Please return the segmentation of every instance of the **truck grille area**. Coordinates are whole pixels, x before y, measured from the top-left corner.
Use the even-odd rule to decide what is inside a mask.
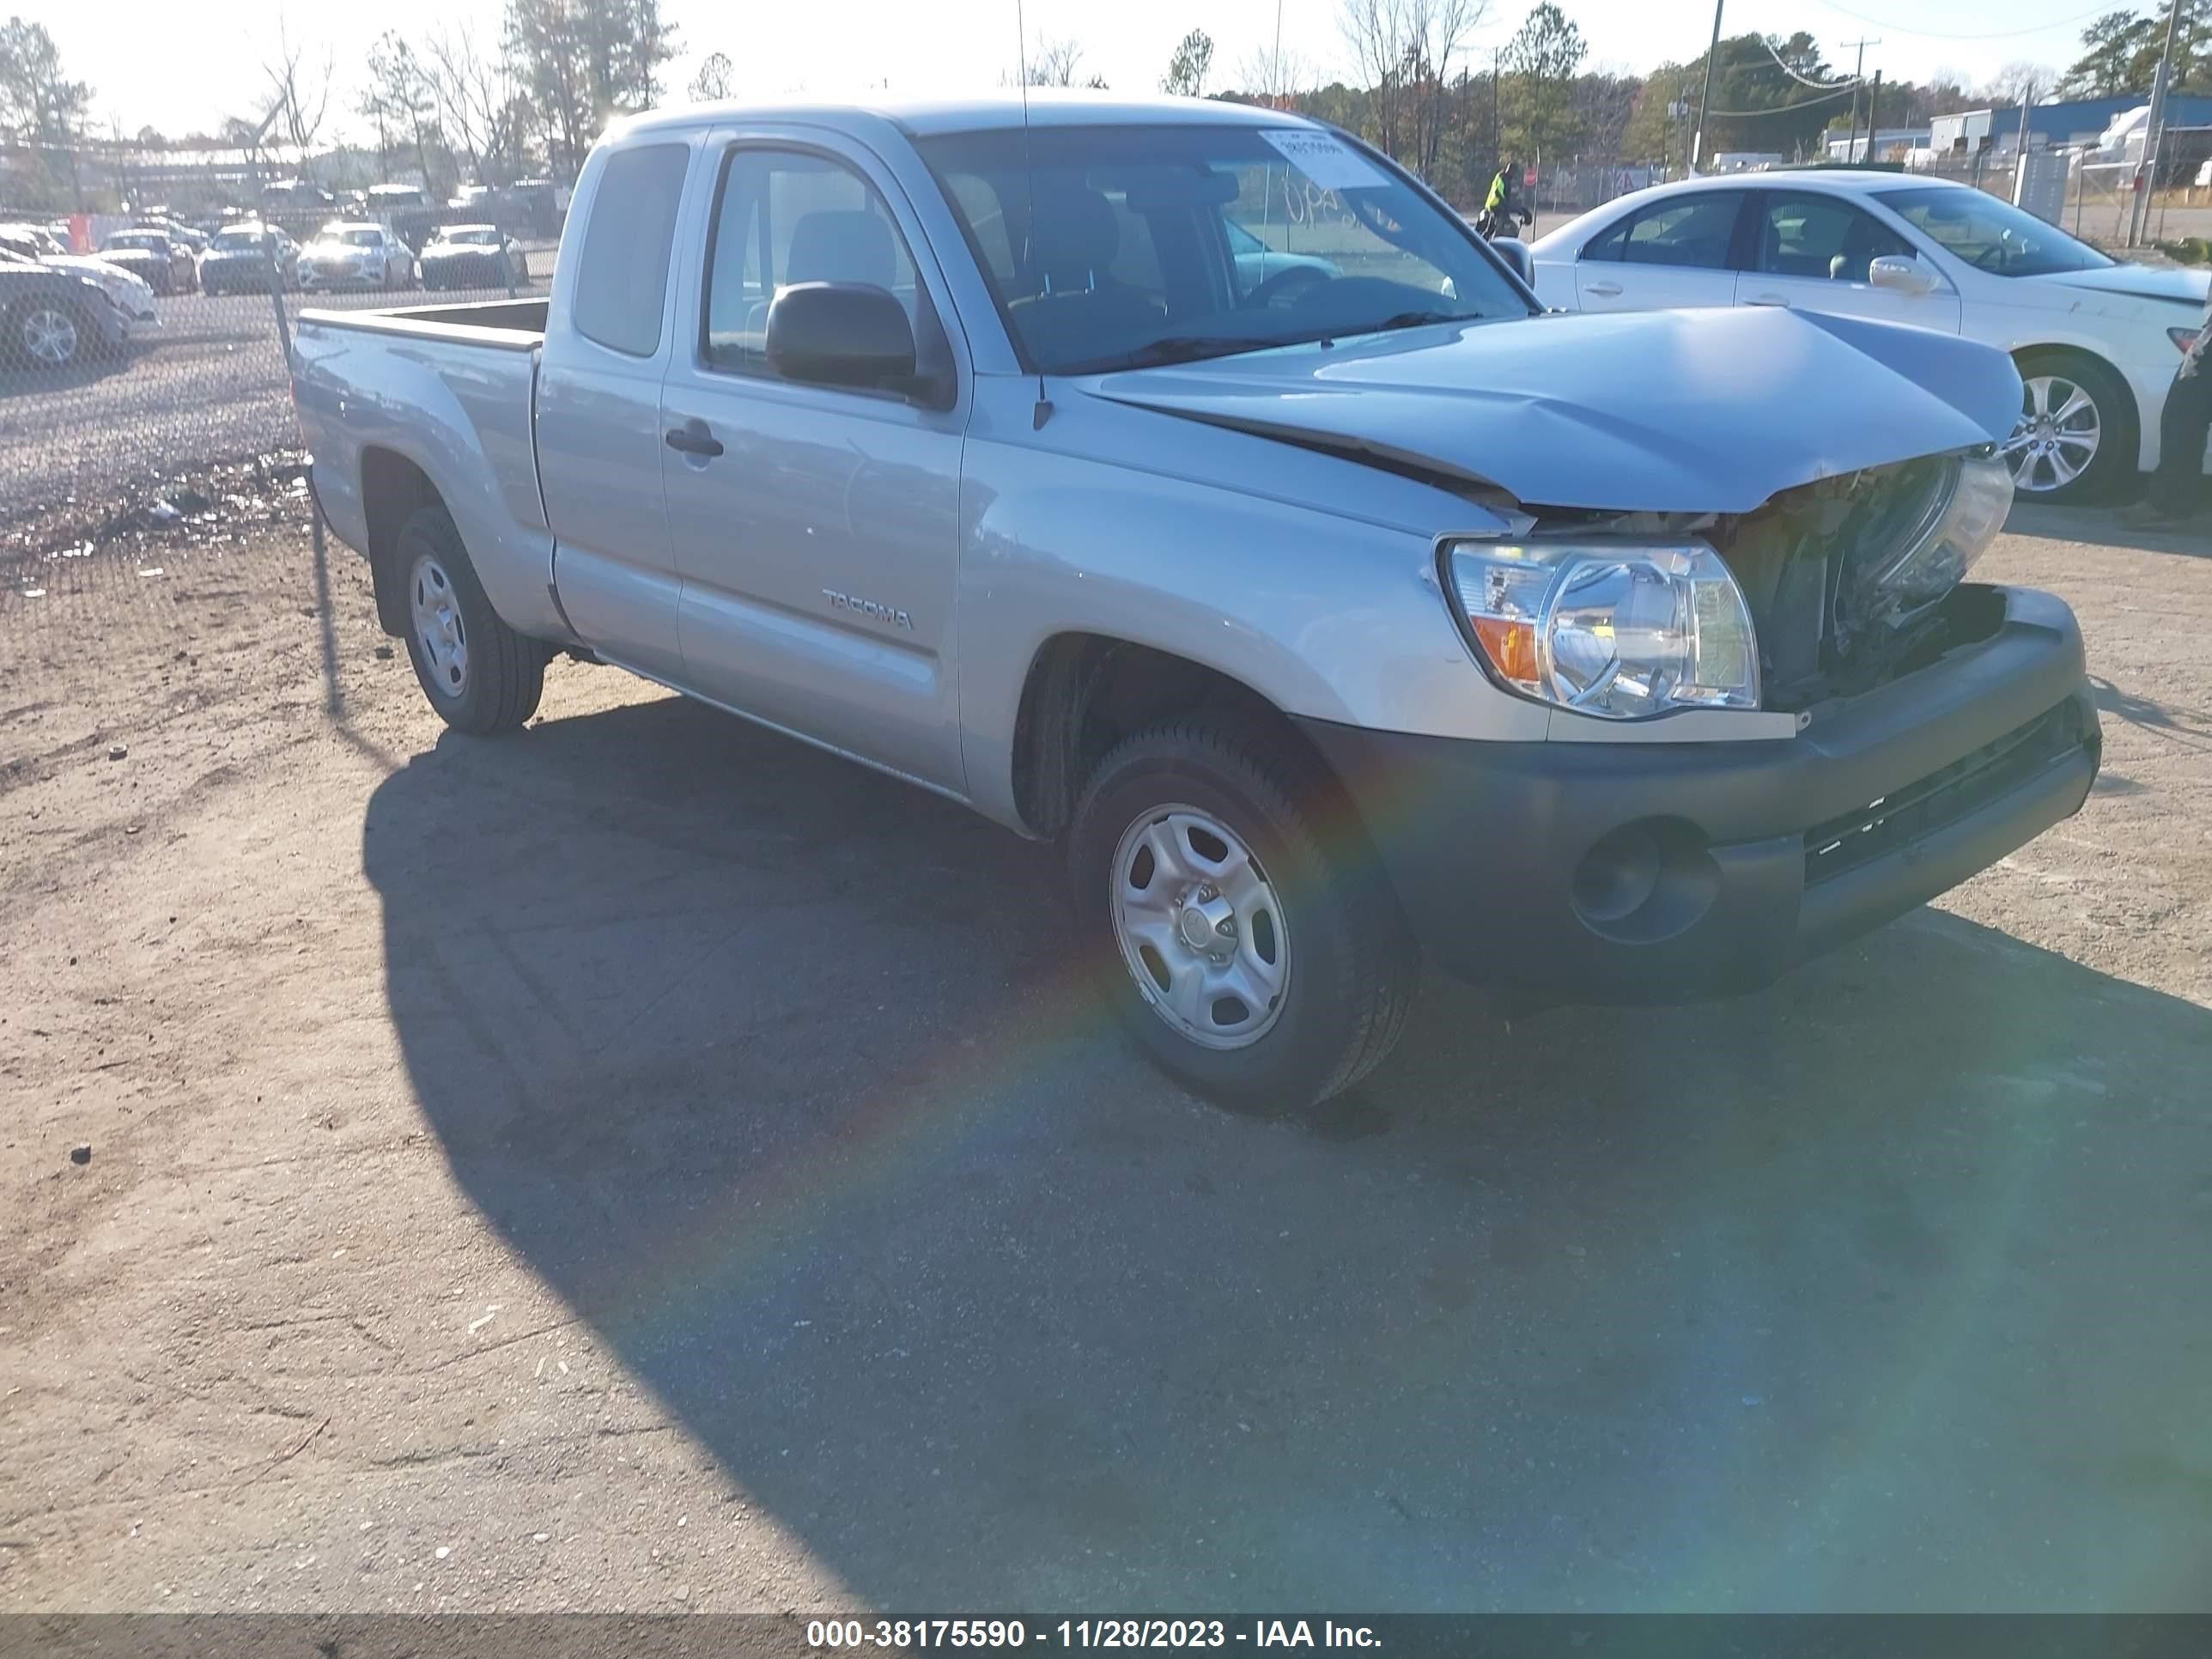
[[[1882,799],[1807,830],[1804,838],[1804,883],[1808,888],[1852,871],[1943,830],[2030,780],[2048,763],[2095,741],[2094,726],[2085,721],[2081,706],[2071,697],[2013,731]]]

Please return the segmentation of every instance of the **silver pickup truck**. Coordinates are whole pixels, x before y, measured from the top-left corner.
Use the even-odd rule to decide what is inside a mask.
[[[1991,447],[2012,428],[2021,383],[2000,352],[1932,332],[1779,310],[1546,315],[1517,266],[1393,162],[1341,131],[1235,104],[1011,97],[963,103],[672,111],[623,124],[590,156],[545,301],[302,314],[294,374],[321,512],[371,563],[380,615],[447,722],[477,734],[521,727],[556,654],[605,661],[956,799],[1025,836],[1064,841],[1077,914],[1070,944],[1145,1049],[1192,1087],[1259,1111],[1294,1108],[1355,1084],[1398,1037],[1422,961],[1519,994],[1584,1002],[1671,999],[1747,988],[1943,891],[2079,808],[2097,772],[2100,737],[2074,617],[2052,596],[1961,580],[2004,520],[2012,487]]]

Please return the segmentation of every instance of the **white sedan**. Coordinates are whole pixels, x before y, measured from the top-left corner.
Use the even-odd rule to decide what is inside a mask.
[[[299,284],[305,290],[351,287],[389,289],[413,287],[418,273],[415,255],[393,232],[379,223],[337,222],[325,226],[315,239],[300,252],[295,270]]]
[[[2003,448],[2020,494],[2051,501],[2092,498],[2135,469],[2156,465],[2160,413],[2183,347],[2204,320],[2209,279],[2205,271],[2120,264],[2020,208],[1964,184],[1885,171],[1808,169],[1689,179],[1632,193],[1575,219],[1529,245],[1537,291],[1549,306],[1588,311],[1745,304],[1784,306],[1927,327],[1994,344],[2013,354],[2025,384],[2021,419]]]

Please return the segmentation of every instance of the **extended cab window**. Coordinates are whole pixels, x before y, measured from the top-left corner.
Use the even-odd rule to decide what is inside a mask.
[[[1598,238],[1583,250],[1583,259],[1698,268],[1725,269],[1729,267],[1730,246],[1742,196],[1737,192],[1714,193],[1670,198],[1641,210]]]
[[[1758,221],[1757,270],[1775,276],[1865,283],[1873,258],[1912,254],[1904,240],[1849,202],[1825,194],[1767,195]]]
[[[731,153],[718,191],[707,290],[705,356],[714,368],[766,374],[767,318],[777,290],[790,284],[815,282],[867,284],[884,289],[899,299],[919,339],[922,334],[914,264],[883,200],[867,182],[840,161],[811,153],[749,147]]]
[[[652,357],[659,349],[675,224],[688,161],[689,149],[682,144],[653,144],[620,151],[609,157],[592,199],[571,313],[578,332],[602,345],[632,356]]]

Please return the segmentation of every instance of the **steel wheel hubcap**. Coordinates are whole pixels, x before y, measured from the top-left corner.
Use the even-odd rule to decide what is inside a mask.
[[[43,307],[28,313],[22,324],[21,332],[24,349],[35,361],[52,367],[65,364],[75,354],[77,343],[77,331],[73,322],[64,312]]]
[[[2047,493],[2075,481],[2094,460],[2101,441],[2101,416],[2093,398],[2079,383],[2061,375],[2041,375],[2024,380],[2021,415],[2001,450],[2013,474],[2015,488],[2025,493]]]
[[[1208,1048],[1235,1050],[1263,1036],[1279,1016],[1289,984],[1290,943],[1278,890],[1245,842],[1211,813],[1177,804],[1149,811],[1130,825],[1117,844],[1109,877],[1110,905],[1117,944],[1130,976],[1153,1011],[1181,1035]]]
[[[466,690],[468,661],[466,637],[457,593],[448,575],[436,556],[424,553],[415,560],[410,576],[410,605],[414,632],[430,671],[430,678],[442,693],[458,697]]]

